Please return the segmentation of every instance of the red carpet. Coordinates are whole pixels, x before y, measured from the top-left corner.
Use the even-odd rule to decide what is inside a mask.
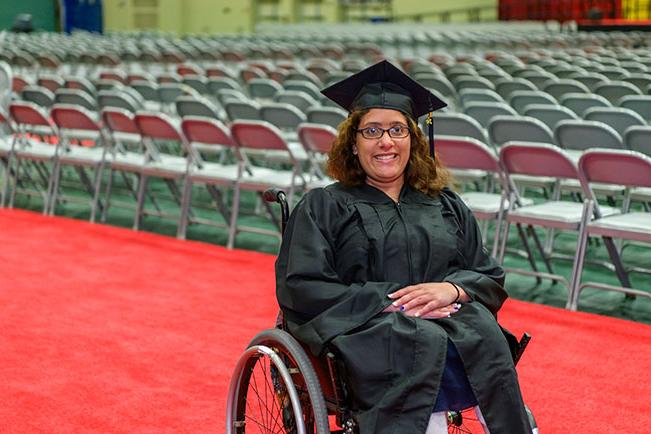
[[[250,338],[257,332],[273,323],[275,316],[273,256],[251,252],[229,251],[220,247],[61,218],[48,218],[24,211],[0,210],[0,403],[0,433],[136,432],[141,433],[178,432],[224,432],[225,395],[234,362]],[[579,313],[510,300],[502,312],[501,322],[518,334],[526,329],[535,336],[519,367],[525,398],[537,417],[542,433],[647,433],[651,424],[651,327],[627,321]]]

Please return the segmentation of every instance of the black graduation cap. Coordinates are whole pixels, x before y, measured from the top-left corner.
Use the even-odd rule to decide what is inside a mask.
[[[327,97],[350,112],[360,109],[379,108],[385,108],[398,110],[416,120],[422,115],[429,114],[427,122],[429,127],[430,152],[434,159],[433,138],[433,131],[431,113],[448,105],[430,91],[414,80],[388,61],[384,60],[320,91]]]

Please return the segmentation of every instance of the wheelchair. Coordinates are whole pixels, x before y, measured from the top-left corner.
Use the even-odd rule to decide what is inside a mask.
[[[262,331],[254,337],[238,360],[230,383],[227,400],[226,434],[278,433],[297,434],[353,434],[358,433],[345,382],[345,367],[333,352],[329,351],[322,357],[317,358],[304,348],[287,330],[280,312],[275,328]],[[447,413],[448,433],[484,433],[483,429],[473,409],[469,408],[460,412],[451,411]],[[279,202],[281,206],[283,233],[288,214],[288,209],[284,194],[281,190],[271,189],[263,194],[264,200]],[[525,333],[521,340],[510,342],[515,363],[517,363],[530,339],[529,335]],[[530,410],[525,406],[534,434],[538,433],[536,422]]]

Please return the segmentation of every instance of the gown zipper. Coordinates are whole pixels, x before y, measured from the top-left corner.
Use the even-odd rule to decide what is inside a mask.
[[[409,241],[409,234],[407,228],[406,222],[402,212],[401,202],[395,202],[396,209],[404,229],[407,254],[408,261],[409,283],[411,285],[415,283],[413,278],[413,274],[411,252]]]

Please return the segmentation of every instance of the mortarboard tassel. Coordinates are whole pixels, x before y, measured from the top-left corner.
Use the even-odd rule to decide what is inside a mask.
[[[430,155],[433,161],[435,162],[435,153],[434,140],[433,119],[433,115],[432,111],[430,111],[427,116],[426,123],[428,126],[428,134],[430,150]],[[434,172],[436,175],[436,167],[434,167]]]

